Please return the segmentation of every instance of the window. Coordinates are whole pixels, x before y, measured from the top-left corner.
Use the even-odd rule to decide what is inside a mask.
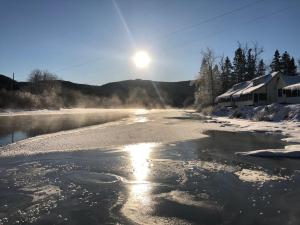
[[[256,92],[254,95],[254,102],[257,103],[258,101],[258,94]]]
[[[259,101],[266,101],[267,100],[267,96],[266,93],[260,93],[259,96]]]
[[[292,90],[292,97],[297,97],[298,95],[298,91],[296,90]]]
[[[282,89],[278,89],[278,97],[282,97],[283,91],[282,93]]]
[[[289,90],[284,90],[284,92],[287,98],[288,97],[299,97],[300,95],[300,90],[291,90],[287,89]]]
[[[252,94],[247,94],[247,100],[252,100]]]

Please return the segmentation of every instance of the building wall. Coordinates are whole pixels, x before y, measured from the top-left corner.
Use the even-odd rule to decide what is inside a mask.
[[[292,104],[296,104],[300,103],[300,97],[286,97],[285,99],[285,103]]]
[[[281,76],[279,76],[279,80],[277,86],[277,92],[279,88],[280,89],[284,89],[282,88],[286,86],[286,85],[283,80],[282,78],[281,80]],[[286,97],[283,93],[282,96],[282,97],[277,97],[277,102],[280,103],[286,103]],[[278,92],[277,95],[278,96]]]
[[[273,79],[265,86],[254,92],[255,93],[266,93],[267,95],[267,100],[265,101],[259,101],[258,105],[270,104],[275,103],[282,103],[286,102],[286,99],[284,95],[281,96],[283,97],[278,97],[278,89],[282,89],[285,85],[285,84],[281,78],[279,73],[277,76],[273,77]]]
[[[284,95],[281,96],[283,97],[278,97],[278,101],[277,102],[282,104],[286,103],[286,96]]]
[[[273,78],[266,86],[265,89],[266,89],[267,97],[267,101],[266,103],[270,104],[278,101],[278,87],[279,81],[280,79],[278,75],[274,77]]]
[[[262,87],[254,91],[253,91],[252,95],[253,93],[253,105],[263,105],[267,104],[267,100],[268,96],[267,97],[265,100],[260,99],[258,95],[258,102],[255,102],[254,99],[255,99],[254,96],[255,94],[259,95],[260,94],[267,94],[267,87],[265,86]]]
[[[218,105],[225,107],[233,106],[232,102],[219,102]]]
[[[237,106],[249,106],[254,104],[253,101],[254,100],[249,100],[245,101],[236,101],[235,104]]]

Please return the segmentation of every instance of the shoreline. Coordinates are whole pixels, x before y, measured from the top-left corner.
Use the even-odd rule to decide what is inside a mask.
[[[237,132],[245,131],[256,132],[260,132],[281,133],[286,136],[283,140],[287,142],[286,150],[290,151],[300,149],[300,123],[287,121],[279,122],[253,121],[242,119],[232,119],[224,117],[213,117],[202,120],[196,117],[204,117],[193,110],[173,109],[156,109],[152,110],[134,109],[98,109],[97,112],[110,112],[114,111],[122,113],[126,111],[129,113],[129,117],[121,120],[92,126],[42,135],[30,138],[0,147],[0,157],[27,155],[55,152],[57,152],[114,148],[121,146],[138,143],[154,142],[163,144],[198,139],[206,136],[203,132],[207,130],[219,130]],[[95,112],[94,108],[85,110],[77,109],[77,113],[90,112]],[[50,112],[42,112],[38,111],[29,115],[45,114]],[[64,110],[59,113],[67,112],[71,114],[71,110]],[[21,115],[17,112],[16,115]]]
[[[30,115],[28,116],[35,115],[52,115],[71,114],[90,113],[94,113],[111,111],[112,112],[116,111],[117,112],[120,110],[124,111],[125,110],[129,112],[133,112],[138,109],[132,108],[110,108],[83,108],[62,108],[60,109],[55,110],[49,109],[27,110],[18,110],[12,111],[6,110],[0,111],[0,117],[11,116],[23,116]]]

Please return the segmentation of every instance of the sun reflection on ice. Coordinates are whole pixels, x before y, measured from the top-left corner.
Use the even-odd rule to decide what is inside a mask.
[[[142,217],[149,215],[154,210],[153,203],[150,193],[151,194],[152,185],[147,179],[151,169],[150,162],[151,153],[158,144],[156,143],[140,143],[138,144],[128,145],[123,148],[129,153],[130,160],[133,172],[133,181],[130,186],[129,196],[122,210],[125,215],[126,216],[134,221],[141,221]]]
[[[134,118],[134,122],[137,123],[144,123],[149,121],[147,117],[142,116],[138,116]]]
[[[154,147],[157,146],[157,143],[140,143],[138,144],[128,145],[124,147],[125,151],[129,152],[130,156],[131,163],[135,180],[137,182],[145,182],[148,174],[149,172],[149,166],[150,166],[149,162],[150,158],[150,154]]]
[[[136,115],[144,115],[149,113],[148,110],[142,108],[140,109],[136,109],[134,113]]]
[[[140,108],[142,109],[136,109],[134,112],[133,122],[136,123],[144,123],[149,121],[148,117],[146,116],[149,112],[148,110],[144,109]]]

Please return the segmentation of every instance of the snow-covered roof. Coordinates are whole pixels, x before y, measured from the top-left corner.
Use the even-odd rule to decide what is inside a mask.
[[[282,78],[286,85],[292,85],[300,83],[300,75],[295,75],[291,76],[293,75],[286,76],[288,75],[283,75]]]
[[[263,84],[262,83],[266,84],[274,77],[278,74],[280,73],[278,72],[273,72],[273,73],[262,76],[257,77],[251,80],[253,82],[254,86],[255,86],[259,84]]]
[[[239,92],[239,91],[244,89],[244,88],[248,87],[250,82],[249,81],[245,82],[244,82],[233,85],[234,86],[227,91],[221,95],[216,98],[221,98],[219,99],[224,98],[222,99],[230,98],[234,93]]]
[[[247,94],[251,93],[256,90],[264,86],[265,84],[266,83],[262,83],[260,84],[259,84],[255,86],[251,86],[248,88],[242,91],[242,94]]]
[[[300,83],[295,84],[291,85],[290,85],[283,88],[285,90],[300,90]]]
[[[247,86],[246,86],[243,88],[234,93],[233,93],[232,97],[236,98],[243,94],[243,92],[247,90],[253,86],[252,82],[250,81],[251,82],[247,82]]]
[[[222,99],[231,98],[229,97],[237,98],[242,95],[249,94],[258,89],[264,86],[274,78],[279,72],[273,72],[273,73],[255,78],[249,81],[239,83],[235,85],[227,91],[221,95],[216,98],[218,99]]]

